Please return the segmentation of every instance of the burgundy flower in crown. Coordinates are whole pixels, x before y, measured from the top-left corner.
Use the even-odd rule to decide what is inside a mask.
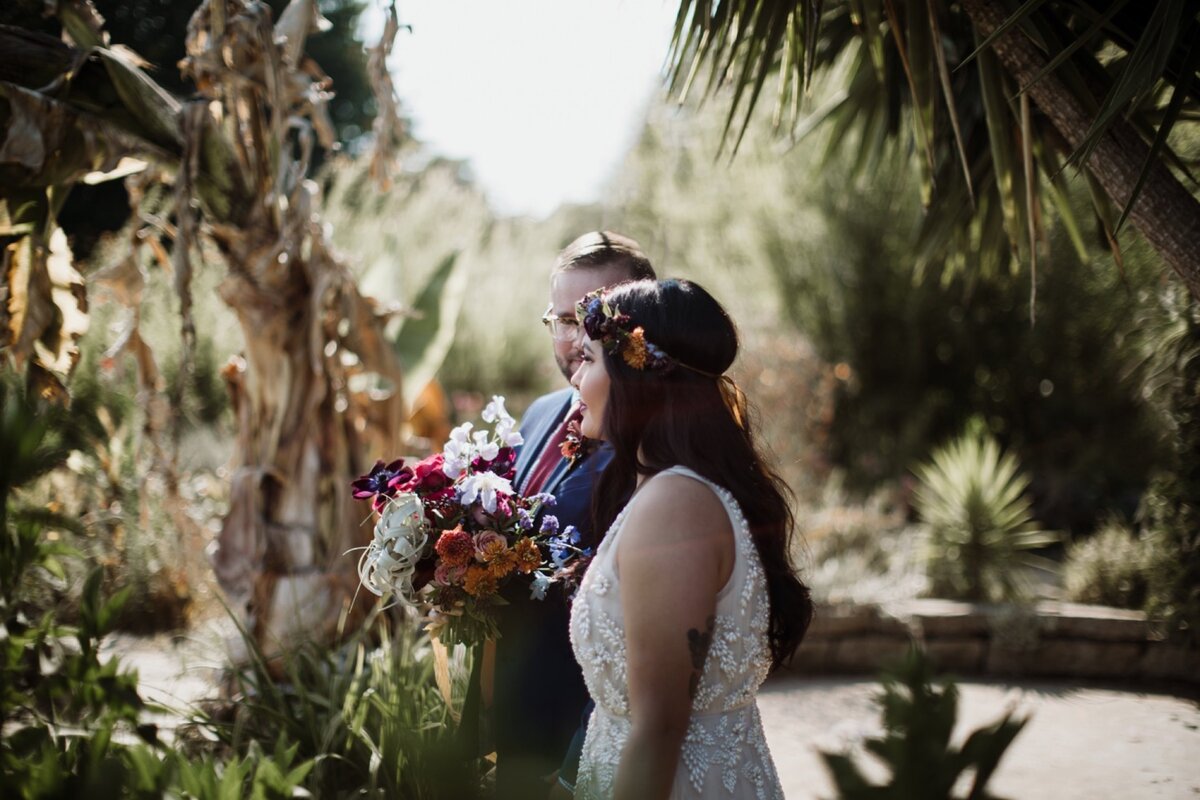
[[[577,315],[588,337],[601,343],[607,353],[614,355],[619,355],[626,364],[635,369],[667,372],[677,366],[677,362],[658,347],[646,339],[644,328],[633,325],[630,317],[608,303],[601,289],[584,296],[577,306]]]

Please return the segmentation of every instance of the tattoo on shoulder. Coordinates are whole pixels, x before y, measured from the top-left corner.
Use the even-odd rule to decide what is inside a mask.
[[[688,644],[692,666],[692,670],[689,680],[689,697],[694,700],[697,694],[707,655],[710,648],[715,627],[715,616],[708,616],[704,632],[694,628],[687,631]]]

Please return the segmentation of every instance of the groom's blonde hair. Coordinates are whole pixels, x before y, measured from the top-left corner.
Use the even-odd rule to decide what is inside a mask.
[[[657,277],[651,262],[634,239],[612,231],[593,231],[582,235],[573,241],[560,252],[555,262],[554,273],[579,269],[619,269],[627,272],[630,280],[656,279]]]

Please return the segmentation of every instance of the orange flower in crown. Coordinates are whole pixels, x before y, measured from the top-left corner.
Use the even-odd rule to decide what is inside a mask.
[[[638,326],[630,333],[621,351],[621,355],[626,363],[635,369],[642,370],[646,368],[648,357],[647,345],[642,327]]]
[[[609,305],[601,289],[585,296],[577,305],[577,316],[588,337],[602,344],[606,352],[615,355],[619,354],[628,365],[639,370],[648,369],[667,372],[673,369],[679,363],[646,339],[644,329],[640,326],[632,326],[632,319],[617,308]]]

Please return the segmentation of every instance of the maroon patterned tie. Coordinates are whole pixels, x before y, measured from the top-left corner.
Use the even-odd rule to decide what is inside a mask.
[[[538,459],[527,477],[522,493],[526,496],[540,492],[551,474],[562,459],[561,446],[566,439],[569,425],[582,419],[582,413],[578,404],[573,404],[557,429],[552,433]]]

